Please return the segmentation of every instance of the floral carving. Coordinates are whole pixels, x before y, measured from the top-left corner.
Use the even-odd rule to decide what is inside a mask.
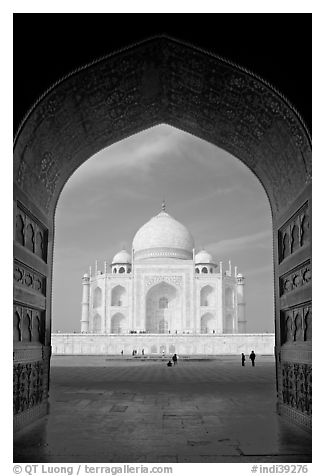
[[[41,403],[45,394],[44,383],[44,370],[42,360],[30,363],[21,363],[14,365],[13,380],[13,388],[14,394],[13,398],[14,414],[22,412],[36,405]]]
[[[280,277],[279,281],[280,285],[280,296],[285,295],[295,290],[305,286],[311,282],[311,264],[309,260],[298,267],[286,274]]]
[[[47,151],[43,156],[41,163],[41,169],[39,175],[39,179],[44,185],[49,194],[52,195],[59,177],[59,168],[57,163],[52,153]]]
[[[14,281],[22,286],[31,288],[40,293],[45,295],[46,290],[45,288],[46,280],[45,276],[41,275],[41,274],[18,261],[14,261],[14,269],[13,273]]]
[[[283,403],[290,406],[307,415],[311,415],[312,409],[311,405],[312,393],[311,377],[312,373],[311,369],[311,365],[307,364],[284,362],[282,366],[282,397]]]
[[[37,106],[28,120],[29,127],[20,134],[16,181],[46,211],[53,207],[60,188],[58,184],[64,183],[73,168],[104,146],[158,123],[166,123],[180,128],[212,142],[237,156],[260,177],[272,198],[272,205],[276,211],[293,199],[305,183],[310,170],[310,142],[304,128],[296,114],[281,97],[266,84],[250,74],[220,59],[165,38],[157,38],[103,59],[71,76],[54,88]]]

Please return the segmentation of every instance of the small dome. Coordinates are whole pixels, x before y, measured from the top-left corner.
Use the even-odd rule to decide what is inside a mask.
[[[166,212],[164,208],[161,212],[146,223],[138,230],[133,240],[133,247],[135,254],[135,259],[139,259],[155,257],[167,258],[192,259],[192,251],[194,247],[194,241],[192,236],[185,226],[176,220]]]
[[[131,264],[131,256],[127,251],[123,249],[114,256],[112,260],[112,264]]]
[[[196,254],[195,257],[195,264],[214,264],[214,259],[210,253],[209,254],[206,250],[202,250]]]
[[[90,277],[88,273],[85,273],[83,276],[83,278],[89,278]]]
[[[239,274],[238,272],[237,277],[242,278],[243,276],[240,272]]]

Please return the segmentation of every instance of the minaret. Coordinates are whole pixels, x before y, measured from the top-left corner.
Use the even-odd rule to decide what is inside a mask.
[[[81,327],[81,333],[88,333],[89,329],[89,309],[90,287],[90,279],[89,274],[85,273],[82,279],[82,306]]]
[[[246,333],[246,309],[245,296],[244,291],[245,279],[241,273],[237,274],[237,299],[238,321],[238,333]]]

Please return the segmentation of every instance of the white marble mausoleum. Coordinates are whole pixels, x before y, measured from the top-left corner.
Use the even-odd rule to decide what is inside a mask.
[[[135,234],[130,252],[124,249],[113,257],[110,267],[105,263],[104,271],[99,270],[96,263],[95,272],[86,273],[82,280],[82,301],[81,334],[168,334],[172,335],[241,334],[246,333],[245,298],[245,281],[242,274],[237,273],[237,268],[232,269],[231,262],[226,268],[204,249],[196,252],[193,237],[187,228],[167,213],[164,201],[162,210],[141,227]]]

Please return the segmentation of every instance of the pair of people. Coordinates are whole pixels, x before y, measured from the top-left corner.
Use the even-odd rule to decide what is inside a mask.
[[[175,366],[177,363],[177,354],[175,353],[172,357],[172,359]],[[169,362],[168,361],[167,366],[170,366],[168,367],[172,366],[172,363],[170,359]]]
[[[255,361],[256,355],[254,351],[252,350],[250,355],[249,358],[251,360],[252,364],[252,366],[255,366]],[[245,366],[245,360],[246,360],[244,352],[243,354],[242,352],[241,357],[242,366]]]

